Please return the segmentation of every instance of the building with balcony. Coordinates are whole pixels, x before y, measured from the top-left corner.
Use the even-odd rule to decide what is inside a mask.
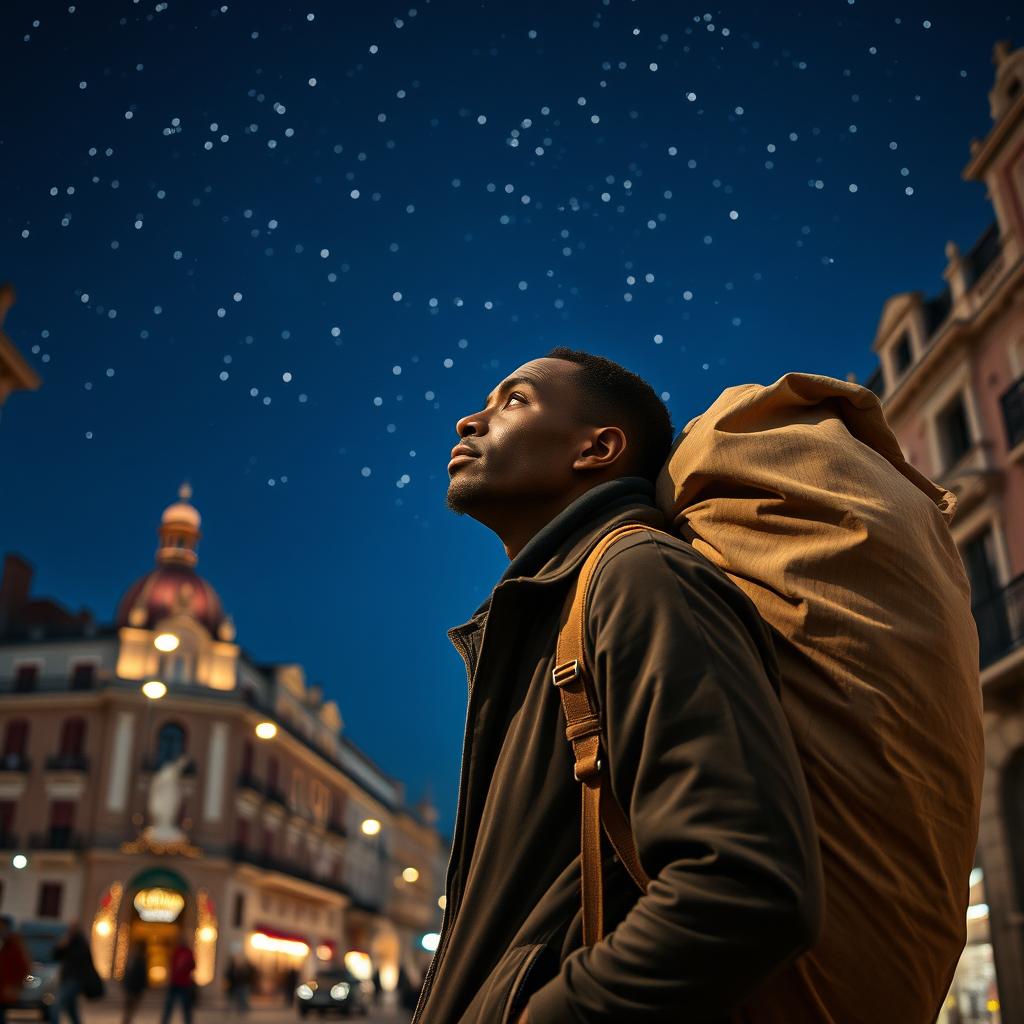
[[[885,303],[873,346],[880,364],[868,384],[877,394],[907,459],[919,469],[956,493],[959,507],[951,527],[972,586],[972,600],[980,641],[980,679],[984,697],[987,759],[977,866],[972,876],[967,945],[940,1021],[959,1024],[1024,1022],[1024,829],[1024,51],[1001,41],[994,49],[995,80],[988,97],[993,127],[982,141],[972,141],[964,179],[984,184],[996,219],[965,252],[952,240],[946,246],[945,288],[931,298],[915,292],[895,295]]]
[[[393,987],[400,968],[417,977],[429,956],[420,946],[424,933],[438,931],[446,849],[431,806],[407,807],[403,789],[343,735],[339,707],[306,681],[301,665],[258,663],[241,648],[216,590],[196,572],[201,521],[186,486],[161,519],[155,567],[127,588],[110,625],[97,624],[91,615],[31,594],[32,568],[22,557],[8,554],[0,587],[0,910],[23,920],[79,921],[90,936],[97,967],[104,977],[119,978],[132,943],[146,945],[151,984],[165,983],[170,952],[183,934],[195,949],[199,985],[218,980],[232,955],[243,953],[257,968],[260,988],[271,992],[292,972],[314,971],[319,962],[344,960],[360,974],[379,968],[384,987]]]

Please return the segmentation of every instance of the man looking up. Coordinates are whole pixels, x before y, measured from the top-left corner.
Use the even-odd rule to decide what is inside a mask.
[[[511,563],[482,608],[449,635],[466,663],[469,695],[461,780],[442,934],[413,1019],[416,1024],[619,1024],[663,1021],[724,1024],[770,975],[812,944],[820,930],[822,882],[815,831],[799,763],[777,696],[777,668],[769,631],[746,596],[687,543],[668,533],[653,500],[654,482],[669,453],[673,433],[668,411],[647,383],[611,361],[585,353],[560,348],[515,370],[488,396],[482,409],[459,420],[449,471],[448,507],[488,526],[502,541]],[[586,624],[586,654],[601,720],[601,774],[627,815],[650,886],[641,896],[616,858],[605,855],[604,940],[584,946],[580,907],[580,792],[552,670],[563,605],[581,564],[600,538],[618,525],[638,522],[653,528],[615,541],[594,576]]]

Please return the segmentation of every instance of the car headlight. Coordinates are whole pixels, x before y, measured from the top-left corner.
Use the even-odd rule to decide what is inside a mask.
[[[336,984],[331,988],[330,993],[332,998],[339,1001],[347,999],[350,991],[350,985],[346,982],[341,982]]]
[[[42,979],[39,976],[29,975],[24,978],[24,987],[34,989],[40,987],[42,983]]]
[[[309,984],[301,984],[296,988],[296,993],[299,998],[305,1000],[309,1000],[313,998],[314,990]]]

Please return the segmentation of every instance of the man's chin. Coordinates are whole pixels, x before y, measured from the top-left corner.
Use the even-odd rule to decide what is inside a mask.
[[[457,475],[450,480],[446,501],[448,509],[460,515],[473,515],[473,510],[479,505],[482,498],[481,488],[473,482],[462,478]]]

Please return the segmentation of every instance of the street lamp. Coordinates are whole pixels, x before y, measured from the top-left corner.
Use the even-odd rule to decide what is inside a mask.
[[[412,884],[416,882],[419,878],[419,873],[417,869],[413,867],[408,867],[403,870],[402,875],[403,878],[407,883]]]
[[[159,700],[165,696],[167,692],[167,688],[166,684],[159,680],[154,679],[144,683],[141,689],[143,694],[151,701]]]
[[[154,638],[154,646],[160,651],[166,653],[172,652],[178,648],[180,641],[177,635],[170,633],[161,633]]]
[[[365,836],[376,836],[381,830],[381,823],[377,819],[367,818],[361,824],[361,830]]]
[[[277,725],[273,722],[269,721],[261,721],[255,727],[255,735],[262,740],[268,740],[272,739],[277,735],[278,729]]]
[[[12,858],[12,866],[18,870],[24,870],[28,865],[28,858],[23,854],[14,854]]]

